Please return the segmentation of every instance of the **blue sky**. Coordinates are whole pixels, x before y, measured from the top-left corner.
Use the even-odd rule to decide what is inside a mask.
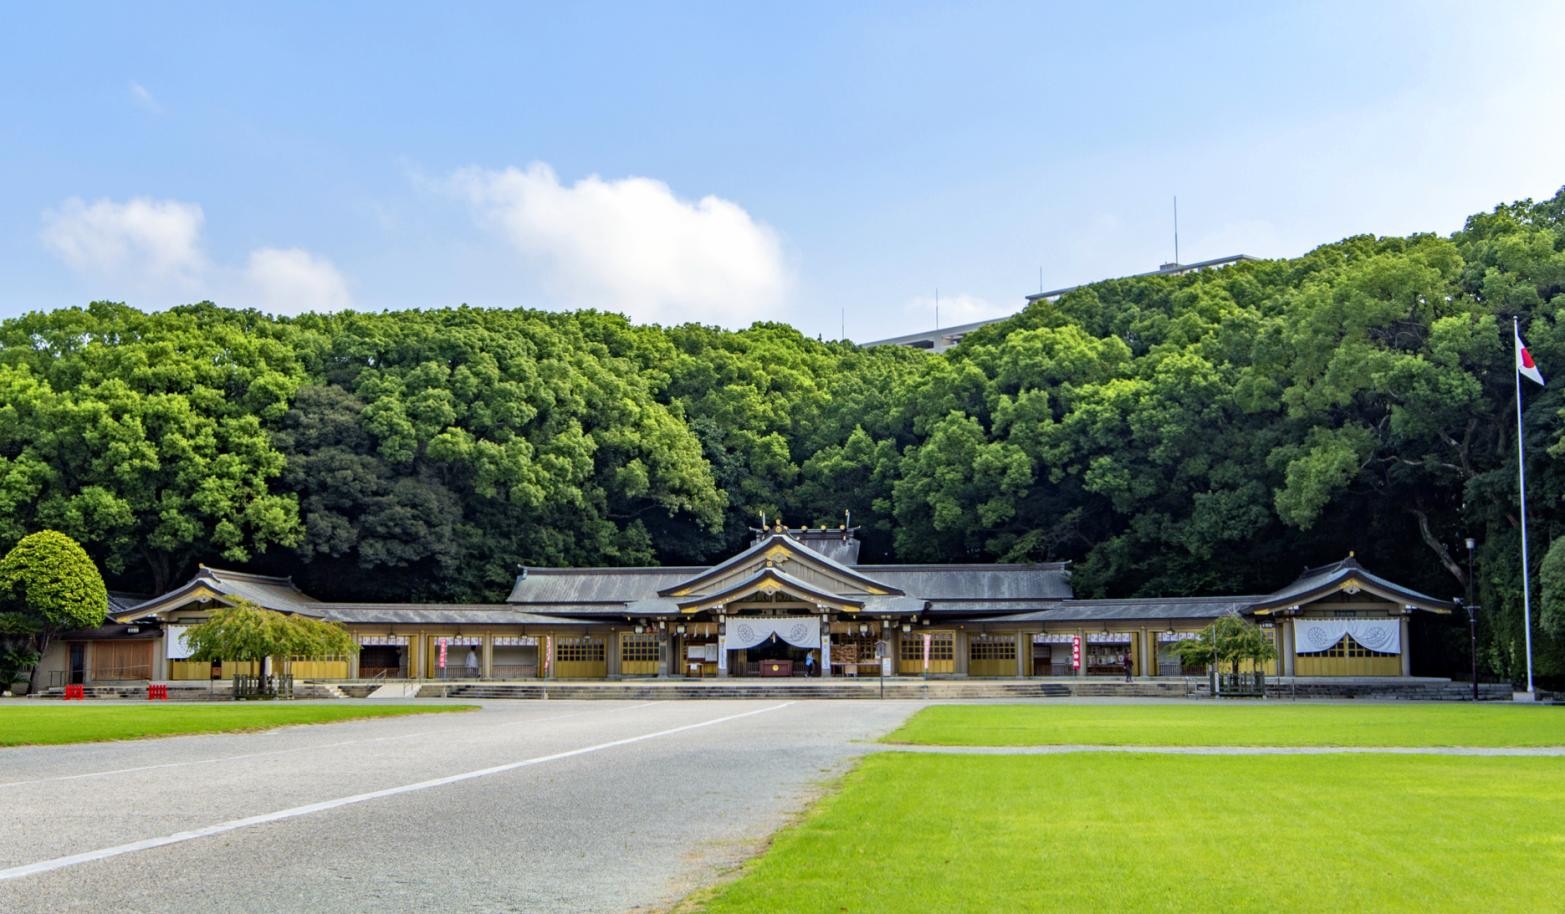
[[[275,310],[450,306],[602,307],[652,321],[705,320],[731,326],[775,318],[832,339],[845,310],[847,335],[860,341],[928,327],[938,287],[945,324],[1012,311],[1042,280],[1048,288],[1151,269],[1172,256],[1170,197],[1179,194],[1184,260],[1240,253],[1286,257],[1353,233],[1451,232],[1466,215],[1515,198],[1550,196],[1565,180],[1565,85],[1556,63],[1565,6],[1547,3],[1230,5],[856,4],[570,4],[100,4],[13,6],[0,51],[0,317],[110,297],[150,309],[202,298]]]

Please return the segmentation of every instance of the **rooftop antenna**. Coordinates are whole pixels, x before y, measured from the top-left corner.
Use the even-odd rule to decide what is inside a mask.
[[[1174,263],[1176,266],[1180,263],[1179,256],[1178,223],[1178,218],[1177,195],[1174,195],[1173,200],[1174,232]]]

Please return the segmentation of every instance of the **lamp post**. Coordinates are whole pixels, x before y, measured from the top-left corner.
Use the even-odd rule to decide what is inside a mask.
[[[1470,637],[1470,659],[1471,665],[1472,699],[1475,703],[1479,700],[1476,625],[1476,612],[1478,608],[1474,602],[1473,560],[1476,543],[1474,538],[1468,537],[1464,540],[1467,551],[1466,597],[1464,606],[1469,617]]]

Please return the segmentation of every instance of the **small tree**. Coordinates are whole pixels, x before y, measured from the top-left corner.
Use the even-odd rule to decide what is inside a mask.
[[[1201,632],[1197,638],[1179,642],[1176,648],[1184,665],[1229,665],[1232,673],[1237,674],[1242,663],[1249,660],[1259,664],[1276,657],[1276,649],[1271,639],[1258,627],[1232,612],[1219,618]]]
[[[0,672],[8,683],[24,668],[32,668],[28,687],[36,687],[37,663],[57,636],[66,631],[103,625],[107,615],[107,589],[97,567],[81,546],[71,537],[51,529],[24,536],[0,561]]]
[[[235,598],[232,604],[213,610],[208,621],[189,627],[184,636],[194,661],[252,661],[262,664],[269,657],[316,659],[345,656],[358,650],[358,645],[350,633],[340,624],[265,609],[243,598]]]

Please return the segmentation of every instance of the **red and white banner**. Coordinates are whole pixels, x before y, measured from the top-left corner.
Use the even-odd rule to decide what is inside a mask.
[[[928,673],[930,668],[932,634],[927,633],[922,634],[922,650],[923,672]]]
[[[1073,636],[1071,641],[1072,647],[1071,651],[1072,661],[1072,670],[1079,670],[1081,667],[1081,652],[1082,646],[1080,636]]]
[[[447,659],[448,639],[441,637],[438,641],[438,667],[443,670],[447,665]]]
[[[1522,376],[1540,385],[1544,385],[1545,381],[1519,334],[1519,329],[1516,329],[1515,337],[1516,370]]]

